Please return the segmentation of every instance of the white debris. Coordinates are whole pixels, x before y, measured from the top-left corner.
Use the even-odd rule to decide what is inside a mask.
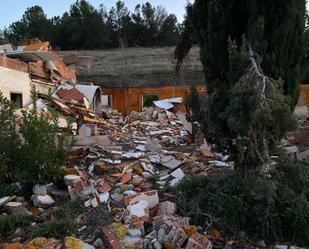
[[[179,179],[180,180],[184,178],[185,176],[185,175],[181,169],[179,167],[178,169],[172,172],[171,175],[175,178]]]
[[[141,152],[127,152],[129,153],[124,153],[122,156],[122,157],[128,159],[133,159],[131,158],[136,159],[146,156],[145,155],[145,154]]]
[[[131,217],[141,217],[148,216],[148,202],[144,200],[142,200],[134,204],[129,205],[127,208]]]
[[[121,160],[117,160],[107,159],[102,159],[103,161],[108,163],[110,164],[117,165],[115,164],[120,164],[121,162]]]
[[[109,193],[107,192],[103,192],[105,193],[101,193],[99,196],[101,204],[102,203],[106,203],[108,201],[109,197]]]
[[[34,206],[38,207],[47,208],[51,206],[55,203],[51,196],[47,195],[33,195],[31,198],[32,202],[33,200]]]
[[[173,103],[182,103],[183,101],[184,100],[180,97],[175,97],[177,98],[166,99],[152,102],[156,105],[154,106],[156,106],[163,109],[168,110],[173,108],[174,107]]]

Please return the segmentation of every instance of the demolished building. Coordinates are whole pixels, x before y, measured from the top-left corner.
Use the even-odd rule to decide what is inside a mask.
[[[80,103],[88,109],[96,110],[101,104],[101,88],[90,83],[77,83],[76,70],[72,67],[67,65],[63,59],[55,52],[50,49],[48,42],[33,41],[28,45],[19,47],[15,50],[2,49],[0,56],[0,89],[5,97],[15,103],[17,108],[23,108],[28,106],[32,103],[31,96],[31,90],[34,86],[36,90],[41,96],[46,96],[52,93],[54,98],[63,98],[64,102]],[[75,91],[75,95],[70,95],[70,91]],[[9,47],[8,43],[5,47]]]
[[[205,140],[203,134],[193,143],[192,124],[186,120],[185,112],[190,87],[116,88],[107,89],[85,83],[77,84],[75,73],[63,60],[55,60],[57,55],[45,50],[47,44],[32,44],[29,49],[7,53],[1,56],[3,63],[0,69],[9,80],[0,80],[0,90],[7,88],[5,95],[21,107],[27,106],[31,102],[30,91],[33,85],[44,98],[51,89],[55,106],[63,113],[81,116],[83,123],[76,138],[75,149],[70,156],[65,169],[64,181],[67,186],[65,198],[81,202],[85,212],[77,218],[78,233],[74,234],[77,238],[68,235],[63,240],[43,238],[38,238],[28,241],[27,234],[23,235],[17,248],[35,248],[36,244],[41,243],[41,248],[141,248],[153,249],[170,248],[202,249],[221,248],[232,248],[231,240],[237,249],[243,242],[233,234],[226,233],[223,239],[220,231],[212,230],[217,236],[191,224],[189,218],[180,216],[176,206],[177,196],[169,196],[160,192],[165,188],[174,187],[188,175],[211,175],[232,173],[235,164],[228,154],[215,153]],[[23,212],[30,216],[42,215],[56,206],[60,191],[54,186],[34,185],[31,201],[21,201],[16,195],[0,198],[0,210],[9,213]],[[113,111],[104,118],[95,113],[99,112],[102,92],[119,112]],[[197,92],[206,94],[206,87],[198,87]],[[51,214],[51,222],[63,219]],[[18,89],[22,97],[18,99],[11,94],[18,94]],[[255,248],[255,245],[250,245],[246,248]],[[35,51],[38,47],[43,50]],[[124,117],[125,112],[130,115]],[[99,231],[99,235],[93,236]],[[14,80],[18,81],[17,86]]]
[[[103,98],[106,100],[101,104],[109,106],[116,109],[121,113],[128,114],[133,111],[137,112],[141,112],[144,108],[153,106],[153,101],[157,101],[166,99],[177,98],[182,98],[181,104],[176,102],[175,109],[184,112],[188,112],[188,102],[191,88],[187,86],[178,86],[176,87],[172,86],[170,87],[128,87],[102,88]],[[207,91],[205,86],[197,86],[196,88],[198,93],[202,95],[206,95]]]

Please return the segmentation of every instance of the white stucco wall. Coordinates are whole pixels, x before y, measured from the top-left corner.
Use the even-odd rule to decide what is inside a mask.
[[[32,86],[34,86],[36,90],[37,91],[42,94],[48,95],[49,91],[49,88],[53,94],[54,91],[55,89],[55,84],[46,83],[37,81],[32,81]]]
[[[24,106],[28,106],[31,102],[31,97],[30,93],[31,89],[31,80],[28,73],[26,73],[11,69],[3,67],[0,66],[0,90],[6,98],[10,100],[11,93],[17,93],[22,94],[23,107]]]

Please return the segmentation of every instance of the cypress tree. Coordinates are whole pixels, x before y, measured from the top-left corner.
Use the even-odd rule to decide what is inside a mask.
[[[252,48],[262,59],[260,65],[266,75],[275,80],[283,80],[283,94],[289,97],[288,100],[292,110],[298,99],[299,68],[304,48],[305,6],[305,0],[276,0],[272,1],[264,0],[196,0],[194,4],[188,7],[188,16],[191,20],[201,51],[201,61],[204,68],[209,96],[209,112],[206,116],[205,131],[209,138],[221,146],[226,147],[230,146],[235,134],[231,130],[227,121],[230,115],[227,110],[232,98],[231,89],[246,72],[248,65],[243,55],[244,47],[247,53],[247,47],[248,43]]]

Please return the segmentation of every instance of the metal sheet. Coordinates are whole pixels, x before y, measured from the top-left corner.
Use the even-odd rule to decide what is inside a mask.
[[[47,61],[52,60],[52,61],[57,60],[61,60],[60,56],[54,53],[52,53],[48,51],[15,51],[13,52],[9,52],[5,53],[6,56],[10,58],[17,58],[23,61],[28,62],[35,62],[41,60]]]

